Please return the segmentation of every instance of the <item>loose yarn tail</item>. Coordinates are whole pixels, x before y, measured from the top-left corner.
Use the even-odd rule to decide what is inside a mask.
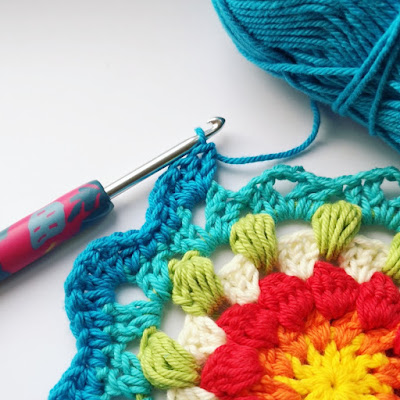
[[[271,160],[287,158],[292,157],[302,152],[308,148],[313,142],[317,136],[319,130],[320,122],[320,113],[316,102],[311,101],[311,108],[313,112],[314,119],[313,122],[312,131],[304,142],[298,146],[286,151],[275,153],[269,153],[260,155],[243,157],[229,157],[222,155],[219,152],[217,155],[217,159],[222,162],[229,164],[246,164],[267,161]]]

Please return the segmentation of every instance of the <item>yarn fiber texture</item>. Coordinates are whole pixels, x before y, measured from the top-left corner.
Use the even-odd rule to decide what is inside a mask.
[[[280,165],[266,171],[236,192],[226,189],[213,180],[218,158],[214,144],[206,142],[203,134],[196,146],[183,158],[176,161],[158,179],[150,195],[146,221],[141,229],[118,233],[93,241],[77,259],[65,285],[66,309],[77,344],[77,352],[68,369],[49,395],[49,400],[151,400],[153,389],[164,390],[168,400],[204,400],[321,399],[400,400],[400,197],[388,198],[381,186],[386,180],[400,184],[400,171],[392,167],[333,178],[318,177],[298,167]],[[186,313],[184,325],[176,341],[160,330],[165,305],[172,301]],[[358,235],[361,225],[380,225],[397,232],[390,246]],[[276,236],[276,225],[288,220],[301,220],[309,223],[309,228],[282,238]],[[142,290],[145,298],[126,304],[119,304],[116,289],[121,285],[131,285]],[[213,255],[219,248],[230,246],[233,259],[218,270]],[[205,226],[199,226],[193,222],[194,206],[205,201]],[[284,195],[278,191],[279,181],[293,183],[292,191]]]
[[[215,8],[226,30],[241,53],[248,59],[264,70],[286,81],[294,87],[307,94],[311,99],[331,106],[332,110],[341,115],[348,116],[367,127],[371,135],[378,135],[400,152],[400,60],[399,56],[400,42],[400,0],[394,0],[240,0],[212,0]]]

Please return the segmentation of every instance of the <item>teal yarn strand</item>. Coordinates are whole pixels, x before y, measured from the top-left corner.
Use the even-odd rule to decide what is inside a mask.
[[[330,105],[333,111],[341,115],[348,116],[367,127],[370,134],[379,136],[400,152],[400,0],[274,0],[213,0],[214,6],[225,28],[239,50],[244,56],[264,70],[287,81],[291,85],[305,93],[313,100]]]
[[[312,130],[310,134],[304,142],[298,146],[288,150],[276,153],[271,153],[253,156],[241,157],[227,157],[217,153],[217,159],[222,162],[229,164],[245,164],[288,158],[292,157],[302,152],[308,148],[313,142],[317,136],[319,130],[320,122],[320,113],[317,104],[313,101],[311,101],[311,108],[313,112],[314,118]]]

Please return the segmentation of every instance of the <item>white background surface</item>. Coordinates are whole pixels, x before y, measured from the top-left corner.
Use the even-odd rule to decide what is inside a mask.
[[[236,50],[224,31],[209,1],[180,0],[114,1],[95,0],[79,1],[12,1],[0,0],[0,147],[1,229],[86,181],[97,179],[106,184],[193,134],[192,128],[203,124],[210,116],[221,115],[227,119],[226,128],[214,139],[221,153],[239,156],[284,150],[302,142],[311,129],[312,117],[307,98],[247,62]],[[156,179],[152,178],[114,200],[115,210],[107,219],[15,276],[0,284],[0,400],[39,400],[47,398],[48,393],[68,366],[75,352],[75,343],[65,314],[63,284],[77,256],[93,238],[142,226],[147,205],[147,197]],[[399,155],[378,139],[369,137],[364,129],[323,109],[321,130],[317,141],[308,151],[287,163],[294,165],[301,164],[309,171],[326,176],[349,174],[379,166],[399,165]],[[244,167],[220,167],[216,179],[230,189],[237,189],[274,162]],[[174,336],[179,331],[182,319],[176,312],[167,318],[166,329]],[[132,293],[120,293],[121,301],[128,301]]]

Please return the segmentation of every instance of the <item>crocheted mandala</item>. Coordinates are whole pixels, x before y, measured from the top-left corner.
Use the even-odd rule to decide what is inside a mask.
[[[278,166],[265,172],[236,193],[224,189],[212,180],[216,164],[215,146],[202,141],[187,157],[178,161],[158,180],[149,200],[150,204],[142,230],[116,234],[95,241],[78,257],[66,285],[66,306],[72,330],[77,339],[78,352],[68,370],[50,394],[50,399],[151,399],[152,387],[165,390],[169,400],[219,400],[382,399],[400,399],[400,293],[396,284],[400,284],[400,235],[396,234],[390,247],[380,242],[357,235],[361,225],[379,224],[400,232],[400,198],[387,199],[381,187],[385,180],[400,183],[400,172],[394,168],[379,169],[334,179],[317,177],[298,167]],[[159,330],[164,303],[172,299],[187,314],[182,332],[176,341]],[[140,287],[148,298],[123,305],[116,301],[115,288],[126,283]],[[311,228],[277,239],[274,225],[286,220],[311,221]],[[216,273],[210,256],[219,247],[228,243],[233,253],[232,260]],[[192,208],[206,198],[206,226],[202,228],[192,223]],[[279,179],[295,183],[294,189],[284,197],[274,187]],[[128,347],[132,343],[140,344],[139,354],[134,354]]]

